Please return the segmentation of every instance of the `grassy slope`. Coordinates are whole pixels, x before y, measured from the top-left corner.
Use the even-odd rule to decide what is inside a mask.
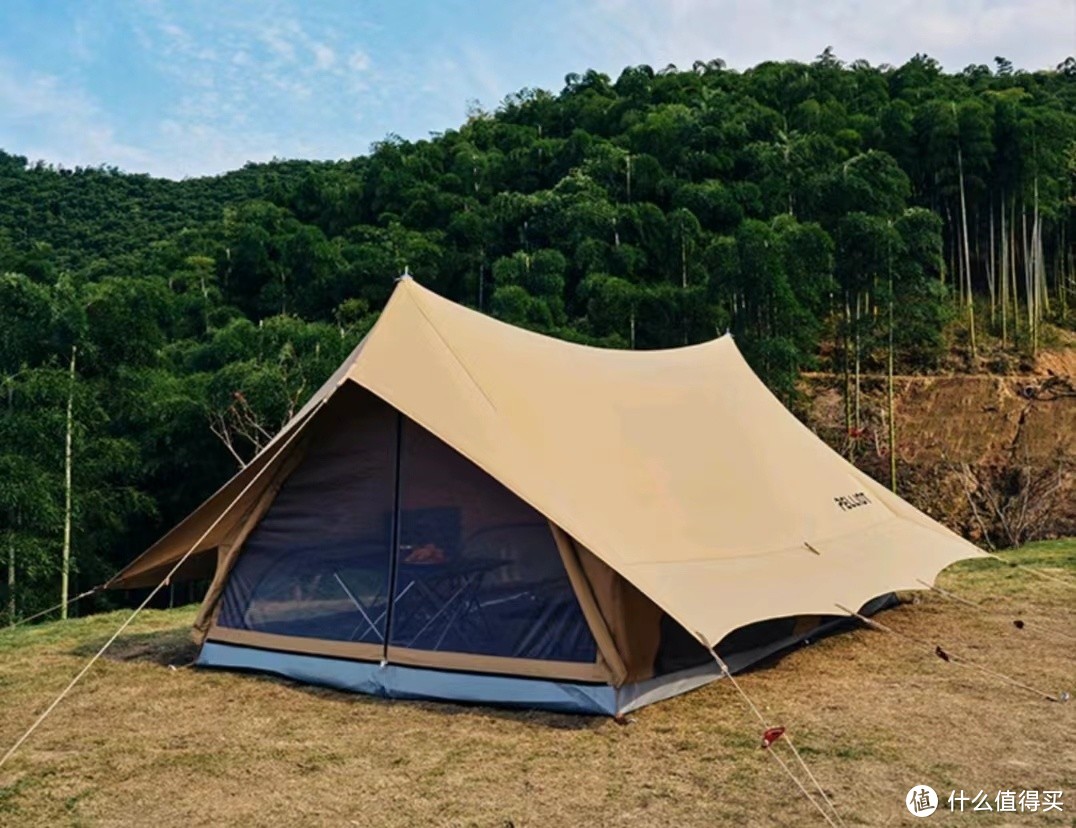
[[[756,748],[761,730],[727,681],[644,710],[626,728],[604,719],[378,700],[307,687],[264,677],[168,667],[191,659],[187,633],[193,609],[145,613],[0,773],[0,825],[483,825],[808,825],[820,819],[771,759]],[[744,676],[740,682],[773,722],[785,724],[849,824],[912,824],[902,800],[911,784],[928,783],[941,792],[1039,788],[1066,790],[1064,814],[966,815],[968,824],[1076,824],[1076,702],[1058,706],[972,671],[949,665],[896,636],[863,629],[822,641]],[[1008,556],[1068,580],[1050,581],[989,561],[960,563],[941,577],[940,586],[991,606],[982,614],[929,593],[884,614],[885,624],[942,642],[951,649],[1051,692],[1076,689],[1076,643],[1034,628],[1039,620],[1076,635],[1076,539],[1034,544]],[[0,633],[0,750],[5,750],[124,617],[118,613]],[[1012,627],[1015,616],[1028,622],[1023,632]],[[951,824],[939,810],[932,823]]]

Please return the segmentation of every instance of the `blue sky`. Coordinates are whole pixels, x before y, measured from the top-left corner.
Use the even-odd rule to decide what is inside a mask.
[[[366,153],[371,143],[393,132],[413,140],[462,123],[470,101],[492,110],[507,95],[527,86],[559,90],[567,73],[595,68],[615,77],[624,66],[645,63],[658,67],[720,57],[738,69],[769,59],[810,59],[831,44],[840,59],[899,64],[917,52],[927,52],[952,71],[1002,55],[1025,69],[1051,68],[1076,51],[1076,0],[544,0],[540,2],[317,0],[0,0],[0,149],[66,166],[105,164],[175,178],[216,173],[273,157],[345,158]]]

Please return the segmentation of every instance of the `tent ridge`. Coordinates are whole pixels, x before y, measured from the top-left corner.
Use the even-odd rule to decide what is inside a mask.
[[[475,386],[492,409],[496,411],[498,407],[482,385],[474,375],[469,367],[452,345],[442,333],[426,311],[421,302],[414,298],[412,292],[408,292],[416,308],[453,358]],[[413,282],[408,278],[401,283],[410,286]]]
[[[552,343],[566,351],[593,352],[606,356],[614,356],[634,363],[673,356],[680,358],[686,354],[706,351],[718,346],[735,345],[735,340],[729,332],[695,343],[668,347],[631,350],[560,339],[545,333],[517,326],[482,312],[468,305],[453,302],[410,278],[400,280],[400,284],[408,287],[410,293],[433,297],[435,301],[448,305],[470,317],[478,324],[487,324],[491,327],[508,331],[517,336]]]

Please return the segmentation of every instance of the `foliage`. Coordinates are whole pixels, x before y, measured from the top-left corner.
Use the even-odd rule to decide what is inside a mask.
[[[841,63],[829,49],[811,63],[768,62],[738,73],[717,59],[687,70],[628,67],[615,80],[596,71],[568,75],[561,91],[522,90],[491,113],[475,110],[460,127],[414,143],[391,135],[364,156],[340,162],[273,161],[215,177],[172,182],[105,168],[64,170],[0,151],[0,563],[13,557],[14,596],[0,578],[0,611],[24,615],[54,602],[62,520],[65,405],[74,403],[75,580],[81,589],[105,577],[215,488],[293,413],[371,326],[404,269],[433,290],[514,324],[591,345],[645,349],[683,346],[731,332],[755,369],[783,397],[791,397],[800,368],[813,365],[848,372],[881,368],[891,341],[898,371],[928,370],[942,358],[958,307],[1016,350],[1034,349],[1040,317],[1073,324],[1073,214],[1076,198],[1076,76],[1071,59],[1054,71],[1023,73],[1004,60],[949,75],[923,54],[898,67]],[[970,314],[973,293],[992,313],[977,321]],[[66,371],[73,348],[78,355],[74,390]]]

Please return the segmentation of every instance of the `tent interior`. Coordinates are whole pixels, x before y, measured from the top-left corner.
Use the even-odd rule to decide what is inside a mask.
[[[483,701],[614,715],[716,678],[718,667],[705,646],[637,589],[479,467],[370,392],[350,382],[340,389],[305,430],[291,461],[281,465],[260,501],[252,504],[229,545],[234,554],[209,549],[198,571],[215,556],[217,571],[200,619],[203,665],[262,670],[309,681],[390,696]],[[717,645],[717,652],[738,669],[824,630],[833,618],[803,616],[769,619],[736,630]],[[410,668],[378,677],[390,665]]]

